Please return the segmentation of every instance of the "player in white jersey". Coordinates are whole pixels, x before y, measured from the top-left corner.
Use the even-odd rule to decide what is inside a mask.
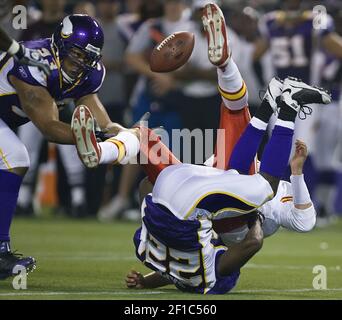
[[[281,227],[291,231],[300,232],[308,232],[315,226],[316,220],[316,212],[314,207],[304,179],[303,168],[308,153],[306,144],[297,139],[294,155],[290,161],[291,169],[291,183],[286,181],[281,180],[279,184],[277,192],[274,198],[259,208],[260,213],[263,215],[264,219],[262,227],[264,238],[271,236]],[[248,231],[247,225],[239,225],[238,222],[239,217],[233,218],[229,216],[230,212],[223,212],[213,217],[213,225],[214,229],[218,234],[224,244],[228,246],[234,243],[240,242],[244,238]]]
[[[239,276],[239,270],[262,246],[262,231],[258,217],[265,203],[273,198],[277,192],[280,179],[288,163],[291,148],[295,118],[305,102],[328,103],[331,97],[322,90],[313,88],[297,80],[287,79],[283,82],[273,79],[257,113],[241,136],[231,155],[228,154],[231,140],[224,144],[225,154],[224,159],[229,159],[228,167],[235,170],[221,170],[219,163],[219,144],[214,168],[186,164],[182,164],[169,153],[167,157],[169,163],[146,170],[150,180],[155,185],[143,193],[142,211],[142,227],[138,229],[134,237],[137,257],[155,272],[145,277],[136,272],[130,273],[126,279],[128,287],[151,288],[173,283],[181,290],[206,294],[219,294],[226,293],[234,287]],[[226,109],[232,111],[229,116],[223,114],[222,125],[228,117],[234,118],[237,114],[241,125],[240,132],[246,119],[247,92],[246,87],[234,62],[230,57],[224,18],[219,8],[212,3],[205,7],[203,20],[208,36],[210,62],[218,67],[219,87]],[[247,235],[239,242],[228,247],[215,240],[213,233],[213,219],[223,213],[227,213],[229,217],[237,217],[239,221],[234,221],[235,227],[240,228],[248,224]],[[91,144],[85,144],[79,129],[88,125],[91,132],[93,121],[89,113],[83,122],[76,114],[76,121],[80,120],[75,136],[79,139],[78,148],[81,159],[89,154],[95,148],[101,152],[93,152],[95,158],[99,154],[97,162],[103,162],[102,152],[108,157],[108,142],[98,143],[95,147]],[[261,164],[260,173],[247,175],[252,164],[271,115],[280,107],[278,118],[272,137],[265,150]],[[304,198],[303,207],[312,207],[311,201]],[[116,161],[119,155],[113,153],[112,157],[106,160]],[[227,129],[231,134],[235,124],[231,122]],[[303,146],[298,143],[299,153],[303,153]],[[148,142],[149,151],[153,152],[152,145]],[[299,184],[304,181],[300,179]]]

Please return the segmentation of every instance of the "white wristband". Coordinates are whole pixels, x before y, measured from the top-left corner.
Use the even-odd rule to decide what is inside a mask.
[[[20,47],[19,43],[17,41],[13,40],[11,45],[7,51],[9,55],[10,54],[12,56],[14,55],[19,51]]]
[[[304,204],[308,204],[312,202],[311,199],[307,186],[304,179],[304,175],[300,175],[291,175],[290,180],[291,180],[291,184],[293,191],[293,196],[294,204],[297,205]]]
[[[124,158],[119,162],[122,164],[127,164],[131,158],[135,157],[139,152],[140,150],[140,144],[139,140],[136,135],[128,131],[122,131],[124,132],[120,132],[117,136],[113,137],[113,139],[121,141],[125,146],[126,154]]]

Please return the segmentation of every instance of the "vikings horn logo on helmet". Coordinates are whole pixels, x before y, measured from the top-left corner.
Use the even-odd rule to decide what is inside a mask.
[[[73,32],[73,25],[69,17],[70,16],[68,16],[63,19],[63,26],[61,32],[61,36],[64,38],[68,38]]]

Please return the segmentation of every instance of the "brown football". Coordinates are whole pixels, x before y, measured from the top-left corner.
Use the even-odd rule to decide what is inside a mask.
[[[150,67],[153,72],[157,72],[161,73],[166,72],[170,72],[175,70],[182,66],[187,62],[191,55],[194,47],[194,34],[189,32],[177,32],[172,34],[166,38],[154,48],[151,54],[150,59]]]

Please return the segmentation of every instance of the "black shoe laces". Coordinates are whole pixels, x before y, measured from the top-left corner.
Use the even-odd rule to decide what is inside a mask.
[[[300,120],[304,120],[313,113],[313,109],[311,107],[304,105],[302,107],[301,105],[298,114],[298,116]],[[267,91],[263,89],[261,90],[259,90],[259,99],[262,101]],[[277,108],[274,113],[276,116],[279,112],[279,108]]]
[[[267,91],[267,90],[262,89],[260,90],[259,91],[259,99],[262,101]]]
[[[302,107],[301,105],[298,113],[298,116],[300,120],[304,120],[309,116],[312,114],[313,110],[311,107],[303,105]]]

